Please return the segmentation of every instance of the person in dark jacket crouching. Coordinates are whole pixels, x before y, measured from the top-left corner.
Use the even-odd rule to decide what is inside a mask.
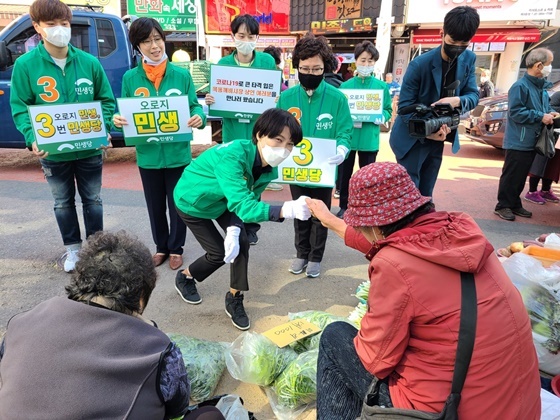
[[[23,412],[26,418],[76,419],[80,418],[119,419],[159,419],[179,417],[187,412],[189,404],[190,384],[180,350],[155,324],[141,316],[156,284],[156,273],[149,250],[140,242],[123,232],[111,233],[100,231],[91,236],[80,252],[71,283],[66,287],[67,297],[58,296],[41,303],[29,311],[16,315],[9,321],[7,331],[0,348],[0,418],[7,419],[19,418]],[[186,418],[191,419],[203,414],[207,420],[224,418],[215,407],[192,411]]]

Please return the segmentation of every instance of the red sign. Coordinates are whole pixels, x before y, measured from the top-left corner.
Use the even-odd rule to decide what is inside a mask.
[[[484,28],[477,31],[471,42],[476,43],[501,42],[535,42],[539,41],[541,35],[539,29],[496,29]],[[419,29],[413,34],[412,41],[415,44],[440,44],[442,40],[439,29]]]
[[[249,14],[255,17],[260,25],[260,34],[290,34],[289,27],[290,0],[207,0],[205,11],[206,33],[215,33],[226,34],[231,32],[230,27],[231,22],[236,16],[244,14]]]

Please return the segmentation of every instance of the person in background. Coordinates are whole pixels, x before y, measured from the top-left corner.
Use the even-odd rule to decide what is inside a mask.
[[[248,271],[249,245],[244,222],[282,221],[288,219],[306,220],[311,216],[303,197],[279,205],[270,205],[259,200],[267,184],[278,176],[277,166],[289,156],[293,147],[302,141],[302,129],[297,120],[288,112],[274,108],[265,111],[256,121],[251,140],[240,140],[215,146],[202,153],[184,172],[175,189],[174,196],[178,213],[206,253],[176,275],[176,290],[184,301],[191,304],[199,304],[202,300],[198,292],[195,281],[201,282],[225,264],[230,264],[230,288],[225,297],[226,312],[235,327],[241,330],[250,329],[250,321],[243,304],[244,292],[249,290]],[[218,224],[226,234],[225,241],[214,222]]]
[[[284,66],[284,62],[282,60],[282,52],[281,48],[273,46],[274,45],[270,45],[264,49],[263,52],[271,55],[274,59],[278,69],[283,70]],[[270,182],[265,189],[266,190],[275,191],[279,191],[283,190],[283,185],[276,183]],[[289,88],[283,83],[281,85],[281,93]]]
[[[344,162],[339,166],[341,174],[340,199],[338,217],[343,217],[348,203],[348,190],[349,182],[353,172],[356,154],[358,154],[360,168],[375,162],[379,147],[380,125],[390,120],[392,113],[392,103],[388,85],[373,76],[375,62],[379,59],[379,53],[371,41],[364,41],[356,45],[354,52],[358,75],[342,84],[340,89],[356,89],[379,90],[383,91],[382,108],[382,116],[371,122],[354,122],[350,151]]]
[[[190,142],[153,142],[136,146],[136,155],[149,217],[153,240],[156,246],[156,252],[153,256],[154,265],[159,267],[168,257],[170,269],[175,270],[183,265],[182,255],[186,237],[186,228],[176,211],[173,199],[173,191],[185,168],[192,161]],[[152,18],[141,17],[132,23],[129,30],[129,39],[133,48],[142,55],[142,61],[137,67],[126,72],[123,77],[122,88],[122,97],[150,97],[174,95],[188,95],[190,117],[187,123],[189,127],[203,129],[206,124],[206,117],[197,99],[194,83],[189,72],[170,63],[165,52],[165,34],[158,21]],[[124,117],[114,114],[113,125],[119,130],[128,123]]]
[[[343,77],[345,81],[346,81],[354,77],[354,70],[350,64],[348,64],[347,67],[346,71]]]
[[[480,18],[476,9],[468,6],[460,6],[452,9],[446,14],[443,25],[441,46],[417,57],[410,63],[403,80],[399,96],[398,113],[390,134],[390,144],[398,163],[404,166],[423,195],[432,196],[442,161],[444,141],[452,142],[452,153],[457,153],[460,147],[459,139],[456,128],[451,129],[444,123],[436,132],[425,137],[414,137],[410,135],[408,123],[414,114],[417,104],[432,106],[436,104],[448,104],[462,114],[476,107],[479,98],[475,75],[475,65],[476,55],[467,49],[479,26]]]
[[[552,189],[552,182],[558,183],[560,176],[560,149],[556,148],[556,152],[553,158],[549,159],[542,155],[536,154],[529,172],[529,190],[524,197],[525,200],[536,204],[543,205],[547,202],[558,203],[560,200],[554,193]],[[550,99],[550,105],[555,112],[560,112],[560,92],[555,92]],[[542,180],[541,191],[538,190],[538,183]],[[559,134],[555,132],[555,139],[558,141]]]
[[[236,47],[233,53],[220,59],[217,65],[223,65],[275,70],[277,66],[274,59],[271,55],[256,51],[255,50],[260,28],[258,21],[252,16],[248,14],[236,16],[231,23],[231,35]],[[256,119],[249,120],[223,117],[222,120],[222,139],[224,143],[230,142],[237,139],[250,139]],[[255,222],[246,226],[247,234],[250,245],[255,245],[259,242],[257,233],[261,226]],[[207,94],[205,99],[206,105],[211,105],[215,103],[215,99],[211,94]]]
[[[385,81],[388,86],[391,98],[393,98],[397,95],[398,97],[401,87],[401,86],[398,82],[393,79],[393,74],[391,73],[386,73],[385,77]]]
[[[76,188],[81,198],[86,238],[98,231],[103,230],[103,208],[101,194],[103,150],[87,150],[51,155],[38,147],[28,109],[31,105],[47,105],[101,101],[103,122],[109,132],[115,107],[115,101],[112,90],[104,70],[97,58],[70,45],[72,12],[66,4],[58,0],[35,0],[29,10],[34,29],[43,39],[34,49],[17,59],[12,72],[10,102],[15,126],[23,134],[27,146],[39,159],[54,200],[54,213],[66,250],[63,270],[70,272],[74,270],[82,240],[75,202]],[[77,86],[84,81],[88,82],[89,87]]]
[[[491,74],[489,70],[481,69],[480,81],[481,83],[479,87],[479,95],[480,99],[494,96],[494,85],[490,79]]]
[[[317,419],[353,420],[359,417],[366,392],[375,376],[380,380],[378,405],[440,413],[451,390],[460,324],[461,300],[461,272],[473,273],[478,305],[474,348],[458,408],[458,419],[500,418],[538,420],[541,412],[539,368],[528,314],[520,294],[505,272],[492,247],[475,221],[466,212],[434,212],[429,197],[422,196],[404,167],[393,162],[372,163],[357,171],[351,179],[348,208],[342,220],[333,215],[320,200],[307,200],[311,213],[344,240],[346,245],[363,253],[370,262],[368,271],[370,284],[367,308],[359,330],[344,321],[327,325],[321,336],[317,366]]]
[[[157,326],[142,315],[155,288],[157,277],[149,250],[138,240],[121,231],[116,233],[98,232],[89,237],[81,251],[70,284],[65,288],[67,297],[58,296],[44,301],[32,309],[11,318],[0,348],[0,375],[2,382],[0,389],[0,419],[17,418],[24,412],[26,418],[64,418],[68,419],[95,418],[167,419],[181,417],[189,410],[190,383],[180,349]],[[193,411],[185,417],[193,420],[203,413],[208,420],[225,419],[215,407]]]
[[[559,115],[550,105],[549,97],[546,91],[552,84],[545,79],[552,71],[553,52],[546,48],[536,48],[529,52],[526,58],[527,73],[511,86],[508,93],[508,104],[507,123],[504,138],[503,147],[506,152],[497,194],[498,202],[495,207],[494,214],[507,221],[514,221],[516,216],[531,218],[533,213],[523,208],[520,196],[525,186],[526,180],[536,155],[535,146],[543,125],[553,124],[554,117]]]
[[[324,73],[332,72],[335,67],[335,58],[325,38],[308,35],[298,41],[293,52],[293,65],[298,71],[299,84],[282,93],[276,107],[290,111],[289,112],[296,116],[306,137],[328,139],[336,142],[336,154],[328,159],[329,164],[338,166],[344,161],[349,150],[352,132],[352,121],[347,99],[339,90],[325,82]],[[289,269],[292,274],[300,274],[305,270],[308,277],[319,277],[328,234],[328,230],[322,226],[318,219],[307,220],[294,220],[295,237],[294,242],[297,254]],[[332,197],[332,187],[317,187],[307,184],[289,184],[293,200],[303,195],[322,200],[330,208]]]

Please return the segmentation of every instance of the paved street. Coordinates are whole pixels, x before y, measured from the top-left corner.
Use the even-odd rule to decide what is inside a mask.
[[[64,251],[52,212],[52,198],[37,163],[9,164],[30,152],[0,149],[0,334],[4,331],[11,315],[30,308],[43,300],[55,295],[62,295],[69,276],[57,267],[56,261]],[[340,238],[330,234],[320,279],[312,279],[288,273],[289,262],[294,256],[292,222],[280,223],[264,223],[259,234],[260,242],[250,250],[250,290],[246,295],[245,302],[252,326],[252,331],[261,332],[286,321],[288,313],[313,309],[346,316],[358,301],[353,295],[357,285],[367,277],[367,261],[357,252],[346,248]],[[512,241],[536,238],[539,234],[560,230],[560,205],[548,203],[544,206],[523,204],[534,213],[533,219],[520,219],[513,223],[503,221],[493,214],[498,180],[504,152],[464,140],[462,150],[454,157],[447,145],[440,177],[436,186],[434,200],[438,209],[468,212],[475,218],[495,247],[507,246]],[[217,341],[232,341],[239,335],[224,311],[224,296],[229,284],[229,271],[226,266],[198,286],[204,302],[195,306],[184,303],[174,289],[174,272],[165,264],[158,268],[159,280],[145,314],[157,322],[162,330]],[[153,251],[148,219],[136,164],[126,157],[121,161],[109,161],[104,168],[104,186],[103,195],[106,228],[110,230],[124,229],[136,235]],[[258,387],[237,382],[225,372],[217,392],[232,392],[242,396],[246,405],[260,419],[274,418],[264,394]],[[185,261],[187,265],[203,252],[189,232],[185,249]],[[263,200],[278,203],[290,198],[286,187],[283,192],[265,192]],[[384,133],[378,161],[394,160],[388,144],[388,135]],[[338,211],[337,200],[333,200],[333,211]],[[306,418],[314,418],[312,411]],[[554,184],[557,194],[560,189]]]

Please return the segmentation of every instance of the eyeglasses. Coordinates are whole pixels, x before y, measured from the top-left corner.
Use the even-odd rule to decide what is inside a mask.
[[[159,37],[154,37],[153,39],[149,39],[142,41],[141,42],[142,45],[148,47],[152,45],[152,43],[160,44],[163,40],[163,38]]]
[[[313,74],[318,75],[323,73],[324,68],[317,68],[319,67],[313,68],[305,67],[301,67],[297,70],[301,73],[304,74],[308,74],[312,73]]]

